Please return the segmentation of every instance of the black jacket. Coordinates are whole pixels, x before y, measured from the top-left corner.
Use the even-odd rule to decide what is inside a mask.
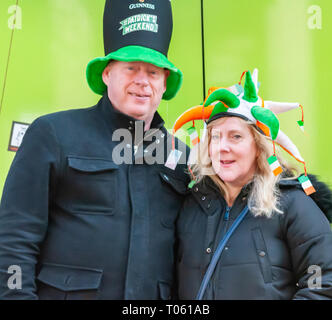
[[[178,165],[174,171],[161,164],[150,164],[156,148],[164,149],[166,158],[171,149],[171,138],[164,126],[161,117],[156,113],[151,125],[156,135],[139,144],[138,126],[143,124],[113,109],[106,95],[95,107],[61,112],[40,117],[31,124],[13,162],[5,184],[0,210],[0,298],[16,299],[168,299],[173,284],[174,266],[173,248],[174,242],[175,220],[181,207],[187,183],[183,165]],[[123,144],[129,151],[128,157],[141,164],[116,164],[112,153],[121,142],[112,140],[113,131],[121,128],[130,129],[133,134],[133,145],[139,146],[135,155],[131,144]],[[22,273],[22,289],[8,289],[7,282],[11,275],[7,269],[12,265],[20,266]],[[187,147],[181,143],[183,164]],[[176,140],[176,147],[180,147],[180,142]]]
[[[332,237],[331,228],[326,217],[313,200],[303,192],[299,183],[294,180],[281,180],[279,185],[281,192],[281,204],[284,214],[274,214],[271,218],[261,217],[255,217],[249,212],[242,222],[232,235],[223,251],[204,295],[203,299],[332,299]],[[245,187],[240,193],[230,211],[229,218],[225,215],[227,204],[209,177],[206,182],[193,187],[191,193],[186,199],[177,222],[177,229],[179,245],[177,261],[179,299],[195,299],[205,272],[220,241],[247,203],[247,198],[250,186]],[[331,209],[331,192],[321,192],[322,183],[314,184],[318,192],[313,196],[325,213]],[[319,285],[319,267],[322,274],[321,283],[321,288],[309,289]],[[322,201],[319,203],[320,193]]]

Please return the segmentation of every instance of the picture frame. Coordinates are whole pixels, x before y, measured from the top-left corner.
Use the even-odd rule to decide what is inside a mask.
[[[26,131],[28,128],[30,124],[21,122],[13,121],[12,124],[10,138],[9,142],[8,151],[16,152],[19,148],[20,146]]]

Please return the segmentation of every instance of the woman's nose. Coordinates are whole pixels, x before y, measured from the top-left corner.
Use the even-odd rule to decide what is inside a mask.
[[[220,150],[219,148],[220,152],[230,152],[231,150],[231,149],[228,143],[221,143]]]
[[[216,139],[212,144],[212,151],[213,153],[217,153],[230,152],[230,146],[226,139],[220,138],[222,139]]]
[[[220,143],[219,150],[225,152],[229,152],[230,150],[230,145],[228,141],[226,140],[228,139],[220,139]]]

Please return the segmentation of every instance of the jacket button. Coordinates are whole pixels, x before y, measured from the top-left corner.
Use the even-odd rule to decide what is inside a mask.
[[[206,198],[205,196],[202,196],[201,199],[202,200],[204,201]]]
[[[259,254],[259,256],[263,257],[267,254],[263,251],[260,251]]]
[[[156,144],[159,144],[160,142],[160,140],[158,138],[156,141]]]
[[[131,148],[131,145],[129,144],[126,145],[127,148]]]
[[[210,249],[212,248],[207,248],[206,251],[206,253],[210,254],[212,250]]]
[[[226,247],[223,249],[227,250],[230,248]]]
[[[168,182],[169,180],[169,179],[167,175],[164,175],[164,177]]]
[[[133,122],[133,121],[129,121],[129,122],[132,126]]]
[[[211,206],[211,203],[210,202],[207,206],[208,210]]]
[[[165,134],[161,134],[161,138],[164,138],[165,136]]]
[[[194,192],[198,192],[198,187],[195,187],[194,190]]]

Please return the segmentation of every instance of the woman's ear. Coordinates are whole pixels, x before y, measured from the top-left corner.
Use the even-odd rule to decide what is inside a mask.
[[[259,147],[258,146],[257,144],[256,158],[258,159],[261,154],[261,151]]]

